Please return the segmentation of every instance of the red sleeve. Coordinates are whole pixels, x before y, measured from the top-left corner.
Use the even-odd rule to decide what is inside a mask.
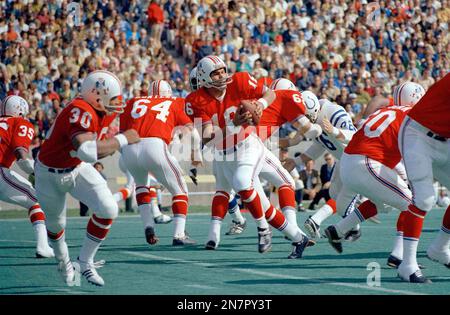
[[[296,91],[277,91],[276,94],[277,95],[276,102],[280,103],[282,116],[287,122],[292,122],[302,116],[306,114],[306,109],[303,101],[301,93]]]
[[[200,104],[200,97],[194,97],[196,96],[192,93],[187,96],[185,103],[186,102],[185,106],[187,115],[190,117],[191,121],[195,122],[195,118],[200,118],[202,122],[202,124],[204,124],[211,121],[211,117],[202,109],[202,104]],[[206,107],[204,103],[204,107]]]
[[[181,125],[182,126],[192,123],[192,122],[189,116],[186,114],[185,109],[185,103],[183,99],[181,99],[177,102],[176,111],[176,125],[179,126]]]
[[[237,84],[240,96],[242,96],[242,99],[260,99],[263,95],[264,82],[261,79],[259,82],[247,72],[239,72],[234,75],[234,79],[237,80]]]
[[[74,137],[78,134],[84,133],[88,132],[97,133],[98,123],[98,119],[97,115],[93,109],[89,107],[89,109],[76,106],[74,106],[70,109],[70,113],[68,119],[68,133],[71,140]]]
[[[124,113],[120,114],[119,119],[120,119],[119,126],[119,131],[122,132],[132,128],[133,121],[131,117],[131,112],[133,104],[134,99],[131,99],[126,102],[126,107]]]
[[[11,144],[15,151],[18,148],[23,148],[28,151],[28,149],[34,137],[34,126],[28,121],[24,119],[20,119],[16,121],[16,122],[12,139],[12,143]]]

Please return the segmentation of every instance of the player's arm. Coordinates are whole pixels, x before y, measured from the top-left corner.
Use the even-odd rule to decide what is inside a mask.
[[[271,89],[265,86],[263,88],[263,96],[255,102],[259,105],[256,109],[256,113],[260,116],[262,115],[262,111],[268,107],[272,104],[276,97],[276,96],[275,92]]]
[[[323,130],[330,136],[334,136],[333,137],[341,142],[346,144],[352,139],[353,135],[356,131],[356,129],[350,130],[351,129],[338,128],[332,125],[330,121],[326,118],[323,118],[322,123]]]
[[[133,129],[129,129],[111,138],[104,140],[96,140],[95,135],[91,132],[85,132],[75,135],[72,139],[72,143],[76,151],[76,157],[85,162],[92,163],[111,154],[127,145],[139,142],[140,140],[138,133]]]
[[[33,160],[28,158],[28,151],[23,147],[17,147],[14,152],[17,160],[16,163],[20,168],[24,172],[29,175],[33,173],[34,173],[34,162]]]
[[[362,114],[362,115],[363,116],[356,120],[356,126],[361,125],[360,121],[363,121],[373,113],[382,108],[386,107],[390,105],[390,101],[388,98],[381,96],[376,96],[370,100],[366,108]]]
[[[292,123],[293,127],[295,127],[305,138],[314,139],[321,135],[322,131],[322,129],[320,125],[313,123],[305,116],[301,116]]]

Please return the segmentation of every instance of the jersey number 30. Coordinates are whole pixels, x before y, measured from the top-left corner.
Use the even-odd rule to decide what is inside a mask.
[[[168,115],[170,114],[169,110],[171,105],[172,105],[172,101],[168,100],[157,104],[152,107],[151,106],[151,110],[159,112],[156,116],[156,119],[158,119],[165,123],[167,120]],[[144,99],[137,101],[133,103],[133,108],[131,112],[131,116],[135,119],[137,119],[145,115],[148,109],[147,105],[146,104],[150,103],[150,100]]]

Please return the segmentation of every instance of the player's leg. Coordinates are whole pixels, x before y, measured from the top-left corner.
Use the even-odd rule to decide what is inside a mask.
[[[114,198],[117,202],[130,198],[135,188],[135,182],[133,177],[126,167],[122,156],[121,156],[118,163],[119,165],[120,170],[125,174],[127,181],[126,185],[125,186],[120,188],[117,192],[113,194]]]
[[[287,170],[283,167],[278,159],[269,150],[265,148],[265,156],[260,174],[260,177],[266,180],[277,188],[278,192],[278,197],[280,208],[287,220],[294,225],[297,225],[295,194],[294,187],[295,189],[295,183],[292,177]]]
[[[70,259],[68,247],[65,238],[66,214],[66,191],[72,187],[74,183],[71,173],[65,174],[59,174],[51,173],[43,166],[39,162],[35,164],[35,179],[36,195],[43,210],[46,216],[46,225],[48,237],[54,251],[55,257],[58,263],[58,270],[66,284],[71,284],[75,278],[74,268]]]
[[[161,189],[159,188],[160,184],[158,183],[156,179],[153,175],[149,174],[149,178],[147,186],[149,187],[150,195],[150,204],[155,224],[166,224],[171,222],[172,218],[168,215],[162,213],[160,209],[159,202],[162,198],[161,197]]]
[[[405,215],[404,221],[403,250],[403,260],[398,269],[399,276],[405,281],[414,282],[430,282],[422,275],[417,262],[417,249],[422,229],[424,218],[427,212],[431,210],[435,203],[435,196],[433,186],[433,170],[432,166],[435,153],[435,146],[439,141],[433,139],[411,127],[411,120],[407,117],[402,125],[399,136],[399,145],[403,158],[410,186],[413,193],[412,204],[410,204]]]
[[[244,230],[246,227],[246,220],[241,213],[238,201],[240,199],[239,195],[232,192],[230,195],[228,206],[228,212],[230,215],[232,219],[228,232],[224,233],[227,235],[232,235],[241,234]]]
[[[154,146],[152,151],[146,150],[146,156],[149,156],[149,161],[153,161],[156,163],[149,163],[150,171],[161,184],[167,188],[172,195],[172,206],[174,230],[173,235],[173,240],[172,244],[175,246],[182,245],[190,245],[196,243],[185,233],[186,219],[188,211],[188,191],[186,183],[183,176],[183,172],[178,162],[169,151],[166,144],[160,139],[153,140]]]
[[[123,168],[129,171],[133,178],[136,184],[135,192],[136,194],[136,200],[140,217],[143,224],[146,241],[151,245],[156,244],[159,240],[156,235],[154,225],[154,219],[151,207],[151,195],[149,187],[149,179],[148,168],[143,161],[147,161],[142,156],[142,151],[143,147],[140,143],[134,146],[129,146],[123,149],[122,157],[121,157]]]
[[[104,281],[98,274],[94,265],[94,258],[101,244],[106,238],[114,219],[118,216],[118,206],[114,199],[105,179],[97,172],[91,164],[83,162],[75,171],[75,184],[70,193],[73,197],[85,203],[93,212],[87,226],[87,231],[78,259],[81,274],[92,284],[100,286],[104,286]]]
[[[232,190],[230,183],[232,179],[231,173],[225,171],[225,165],[218,162],[215,158],[213,161],[213,170],[216,180],[216,192],[212,200],[211,211],[211,219],[210,226],[208,234],[208,240],[205,246],[205,249],[210,250],[216,249],[218,247],[220,240],[220,236],[221,226],[224,218],[227,212],[228,204],[230,197],[229,192],[233,191]]]
[[[341,161],[341,174],[346,174],[346,177],[341,177],[345,188],[341,192],[347,190],[360,193],[369,198],[342,220],[338,222],[335,226],[331,226],[325,230],[331,245],[336,245],[339,239],[358,224],[377,214],[379,212],[391,209],[381,206],[385,203],[397,209],[406,209],[411,201],[411,193],[406,184],[395,171],[376,161],[360,155],[348,155],[344,154]],[[338,196],[337,209],[342,207]],[[339,252],[338,248],[332,246]]]
[[[20,206],[28,209],[28,217],[33,227],[36,241],[36,258],[45,258],[54,257],[53,249],[48,244],[47,232],[45,224],[45,215],[37,201],[35,189],[33,187],[30,182],[17,173],[6,168],[0,167],[0,200]]]
[[[446,267],[450,268],[450,206],[448,206],[443,217],[442,225],[440,230],[436,238],[432,242],[429,246],[427,250],[427,255],[430,259],[438,262],[445,265]],[[436,179],[444,186],[448,188],[450,187],[450,175],[448,171],[450,168],[450,148],[449,146],[447,162],[448,163],[439,165],[438,164],[434,165],[433,170]]]

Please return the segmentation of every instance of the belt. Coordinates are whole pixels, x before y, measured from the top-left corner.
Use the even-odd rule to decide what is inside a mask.
[[[59,174],[64,173],[68,173],[72,171],[77,167],[75,165],[74,167],[61,169],[53,168],[47,168],[48,171],[52,173],[57,173]]]
[[[434,139],[439,141],[444,142],[448,139],[447,138],[440,136],[439,135],[434,133],[430,131],[427,132],[427,136],[428,136]]]

